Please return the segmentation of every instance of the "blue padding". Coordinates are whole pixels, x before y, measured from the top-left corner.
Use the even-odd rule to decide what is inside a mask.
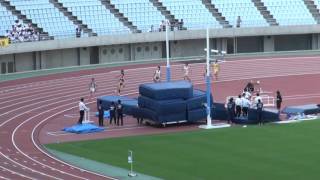
[[[288,106],[283,109],[282,112],[288,114],[300,114],[304,113],[306,115],[311,114],[315,114],[320,113],[320,108],[316,105],[318,104],[308,104],[308,105],[292,106]]]
[[[87,123],[89,124],[77,124],[70,127],[67,127],[62,130],[68,132],[72,133],[81,134],[97,132],[103,131],[106,128],[102,128],[97,126],[93,124]]]
[[[206,113],[206,109],[204,108],[200,108],[202,109],[196,109],[188,111],[187,116],[188,122],[195,122],[197,121],[206,119],[207,115]]]
[[[186,115],[186,113],[184,112],[180,113],[178,113],[167,115],[163,115],[157,116],[156,122],[161,123],[174,122],[183,120],[187,120]]]
[[[211,116],[214,119],[223,120],[227,120],[227,111],[224,105],[225,104],[219,103],[215,103],[212,105]]]
[[[139,91],[140,95],[148,97],[152,99],[159,100],[180,99],[187,99],[193,96],[193,87],[191,83],[187,81],[172,81],[170,82],[153,83],[143,84],[139,86]]]
[[[157,114],[162,115],[166,115],[176,113],[185,112],[186,110],[186,101],[180,99],[164,100],[154,100],[150,98],[144,96],[140,96],[139,95],[138,100],[139,107],[146,108],[156,112]]]
[[[187,109],[188,111],[196,109],[202,108],[204,107],[204,103],[207,103],[207,99],[206,94],[204,91],[194,89],[193,92],[193,97],[192,97],[188,99],[187,100]],[[212,95],[211,97],[211,106],[213,102],[212,99]]]
[[[124,96],[102,96],[97,99],[97,106],[99,105],[99,101],[102,101],[102,106],[104,110],[108,110],[110,108],[111,102],[113,102],[118,103],[116,102],[120,99],[123,106],[123,113],[128,115],[132,115],[133,111],[138,107],[138,103],[137,99],[131,98]]]
[[[248,117],[246,118],[243,117],[237,118],[236,117],[234,122],[240,124],[254,124],[258,123],[257,118],[257,110],[255,109],[249,109],[248,113]],[[262,118],[264,122],[272,122],[279,121],[279,115],[277,110],[274,110],[265,108],[262,113]]]

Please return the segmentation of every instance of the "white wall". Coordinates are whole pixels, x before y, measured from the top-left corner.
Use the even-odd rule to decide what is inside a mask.
[[[104,46],[100,46],[99,49],[99,57],[100,63],[118,62],[121,61],[129,61],[130,59],[130,48],[128,44],[126,45],[118,45]]]
[[[52,68],[63,67],[70,66],[74,66],[78,65],[77,54],[77,52],[75,48],[71,49],[56,50],[46,51],[42,52],[42,67],[43,69]]]

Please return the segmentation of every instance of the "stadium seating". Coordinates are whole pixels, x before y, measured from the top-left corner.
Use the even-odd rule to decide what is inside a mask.
[[[165,19],[165,17],[161,15],[160,11],[157,10],[149,1],[150,0],[134,0],[136,1],[128,0],[111,0],[111,3],[115,5],[115,8],[119,9],[121,13],[125,13],[123,14],[138,27],[138,29],[142,30],[142,32],[147,32],[150,30],[151,26],[152,24],[156,30],[157,27],[158,29],[161,22],[161,21]]]
[[[266,5],[268,9],[274,16],[277,20],[277,22],[281,25],[295,25],[312,24],[316,24],[316,23],[310,12],[308,10],[303,1],[304,0],[280,0],[282,1],[276,0],[263,0],[264,4]]]
[[[242,21],[241,23],[241,27],[263,26],[268,26],[268,24],[266,21],[254,5],[251,0],[240,0],[236,1],[232,0],[214,0],[213,2],[216,8],[218,8],[222,15],[226,17],[226,18],[230,23],[232,25],[235,27],[237,23],[237,17],[240,16]]]
[[[112,13],[109,8],[114,6],[119,12],[123,14],[122,18],[127,17],[139,31],[146,32],[150,30],[152,24],[156,32],[161,22],[165,17],[159,9],[167,9],[174,18],[179,20],[183,19],[183,26],[188,29],[202,29],[207,27],[216,28],[222,28],[222,26],[202,2],[211,2],[225,20],[235,27],[237,21],[237,17],[241,16],[241,27],[268,26],[269,25],[251,0],[219,0],[210,1],[190,0],[159,0],[163,6],[157,7],[157,3],[153,3],[148,0],[110,0],[111,6],[106,6],[99,0],[58,0],[69,12],[84,24],[94,32],[100,35],[117,34],[130,33],[130,29],[120,21],[116,14]],[[15,6],[16,10],[20,10],[23,15],[30,19],[51,36],[54,36],[54,39],[75,37],[75,25],[48,0],[40,0],[34,1],[28,0],[10,0],[10,4]],[[279,25],[301,25],[316,24],[316,21],[308,9],[303,0],[261,0],[267,9]],[[1,4],[0,11],[1,22],[0,31],[0,35],[4,35],[17,18]],[[319,9],[320,0],[317,0],[313,2]]]
[[[15,6],[17,10],[19,10],[29,18],[32,19],[32,22],[38,24],[38,27],[43,28],[45,32],[48,32],[50,36],[54,36],[56,38],[64,38],[75,37],[75,28],[76,28],[72,23],[64,14],[60,13],[58,9],[53,6],[48,0],[27,1],[15,0],[10,0],[11,4]]]
[[[70,11],[81,20],[82,20],[84,24],[87,24],[89,28],[92,28],[93,32],[97,33],[98,35],[113,34],[126,33],[130,33],[130,30],[122,24],[119,20],[115,18],[113,14],[101,4],[101,1],[97,0],[60,0],[64,7],[67,7],[69,11]]]
[[[178,19],[183,19],[184,23],[184,26],[188,29],[197,29],[210,27],[213,28],[222,28],[222,27],[218,22],[206,8],[202,3],[201,1],[189,0],[160,0],[167,9]]]
[[[6,30],[10,30],[12,29],[11,25],[12,26],[14,22],[17,18],[18,17],[16,17],[10,12],[6,10],[6,8],[0,5],[0,25],[1,23],[0,28],[0,36],[3,35],[5,35],[6,31]]]

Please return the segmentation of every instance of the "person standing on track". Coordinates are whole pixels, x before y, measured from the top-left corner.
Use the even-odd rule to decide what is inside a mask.
[[[92,78],[90,84],[89,84],[90,98],[90,100],[92,96],[96,91],[97,85],[94,78]]]
[[[184,80],[189,80],[187,81],[191,82],[191,79],[189,77],[189,64],[187,63],[185,63],[183,67],[184,75]]]
[[[117,106],[116,111],[117,109],[117,124],[119,127],[119,122],[121,119],[121,126],[123,126],[123,107],[121,103],[121,100],[118,100]]]
[[[105,126],[103,125],[104,115],[104,111],[102,105],[102,101],[99,101],[98,110],[98,115],[99,113],[98,117],[99,121],[99,126]]]
[[[246,117],[248,116],[248,111],[251,105],[250,101],[248,100],[250,99],[245,98],[245,94],[243,94],[242,103],[242,108],[243,116]]]
[[[277,90],[276,95],[277,93],[276,98],[276,105],[278,112],[279,114],[280,112],[282,101],[282,97],[279,90]]]
[[[258,98],[258,103],[256,104],[257,110],[257,120],[259,124],[259,125],[263,125],[264,123],[263,118],[262,120],[263,108],[263,104],[261,100],[259,99]]]
[[[109,124],[111,125],[113,120],[115,125],[116,123],[116,106],[114,102],[111,102],[110,109],[109,108],[110,116],[110,120]]]
[[[82,124],[82,123],[84,116],[85,111],[89,111],[89,109],[84,103],[84,98],[81,98],[79,104],[79,110],[80,116],[78,122],[78,124]]]
[[[228,105],[227,103],[228,117],[228,123],[231,124],[232,124],[234,120],[235,110],[235,102],[234,104],[233,99],[232,96],[229,100]]]
[[[218,76],[220,71],[220,66],[217,59],[216,59],[214,63],[212,64],[213,72],[214,75],[216,80],[218,80]]]
[[[158,65],[157,69],[154,74],[153,79],[154,82],[157,83],[161,81],[161,67],[159,66]]]
[[[122,69],[121,69],[118,83],[117,90],[118,95],[120,96],[121,92],[121,91],[125,86],[124,70]]]

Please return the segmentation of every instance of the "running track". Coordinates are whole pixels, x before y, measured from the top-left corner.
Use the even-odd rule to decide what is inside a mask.
[[[64,114],[77,112],[77,104],[80,97],[85,97],[88,101],[88,84],[93,74],[98,84],[98,91],[95,96],[114,94],[116,81],[116,77],[120,72],[113,69],[109,69],[104,72],[100,70],[86,71],[86,75],[80,73],[84,72],[73,73],[72,77],[60,75],[53,75],[42,78],[37,78],[1,83],[0,94],[0,179],[113,179],[113,178],[97,174],[72,166],[52,157],[48,153],[44,151],[41,143],[44,143],[41,139],[44,133],[40,130],[49,123],[54,124],[59,128],[63,128],[63,123],[54,120]],[[220,101],[224,101],[225,97],[229,95],[235,95],[242,89],[248,79],[259,79],[262,83],[264,90],[273,91],[280,88],[283,92],[284,98],[286,104],[312,103],[320,103],[320,88],[318,84],[320,77],[320,57],[305,57],[293,58],[287,57],[285,58],[257,59],[230,61],[226,62],[221,65],[221,73],[218,80],[213,84],[214,96],[215,100]],[[151,67],[136,67],[126,70],[126,85],[123,95],[136,95],[139,84],[151,81],[155,66]],[[203,88],[204,76],[203,78],[204,64],[191,64],[191,78],[195,86]],[[178,64],[172,66],[172,79],[182,79],[182,66]],[[141,134],[143,130],[147,129],[153,131],[151,127],[142,127],[136,130]],[[94,97],[89,103],[91,103],[91,109],[94,109]],[[124,133],[131,134],[130,130]],[[158,129],[154,131],[163,131]]]

